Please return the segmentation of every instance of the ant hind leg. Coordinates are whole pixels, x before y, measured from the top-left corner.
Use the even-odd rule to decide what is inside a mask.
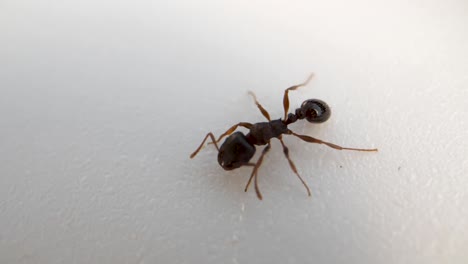
[[[359,151],[363,151],[370,152],[377,151],[379,150],[375,148],[373,149],[366,149],[354,148],[342,147],[338,145],[318,139],[305,135],[301,135],[297,134],[290,130],[287,133],[293,135],[307,142],[311,143],[324,144],[328,146],[329,147],[339,150],[348,150]]]
[[[286,121],[287,119],[289,107],[289,99],[288,95],[289,91],[298,89],[299,88],[307,85],[314,75],[313,73],[309,75],[309,76],[303,83],[296,85],[292,86],[288,88],[284,91],[283,101],[284,111],[284,120]]]

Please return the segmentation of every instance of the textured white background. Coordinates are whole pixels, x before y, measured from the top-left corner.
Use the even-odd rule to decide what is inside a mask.
[[[0,1],[0,263],[385,263],[467,263],[468,257],[468,106],[468,4],[465,0],[409,1],[102,1],[4,1]],[[327,101],[333,109],[332,119],[321,125],[302,123],[291,126],[294,130],[346,146],[379,147],[380,153],[343,152],[286,138],[291,155],[313,192],[311,199],[289,168],[277,140],[258,174],[265,201],[258,201],[253,191],[242,192],[250,171],[248,167],[227,173],[219,167],[213,147],[206,148],[192,161],[188,157],[209,130],[219,134],[238,121],[257,122],[263,119],[246,92],[252,89],[274,118],[282,116],[282,92],[288,86],[303,81],[311,71],[317,76],[307,88],[291,94],[291,107],[296,108],[303,100],[314,97]]]

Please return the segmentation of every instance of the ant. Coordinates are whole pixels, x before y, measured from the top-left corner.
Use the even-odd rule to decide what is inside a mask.
[[[284,114],[284,119],[271,120],[268,111],[258,102],[254,92],[248,91],[253,98],[257,107],[268,122],[261,122],[253,124],[245,122],[241,122],[231,127],[216,140],[214,136],[211,132],[207,134],[200,145],[189,157],[194,158],[203,146],[209,136],[218,151],[218,162],[223,169],[228,170],[232,170],[244,166],[250,166],[254,167],[244,190],[246,193],[253,178],[257,197],[262,201],[262,195],[259,189],[257,179],[257,173],[265,155],[271,148],[270,139],[277,138],[282,145],[284,154],[287,159],[292,170],[297,176],[307,190],[308,196],[312,196],[309,187],[299,174],[295,165],[289,156],[289,150],[282,139],[282,135],[292,135],[310,143],[324,144],[338,150],[371,151],[378,151],[378,149],[365,149],[341,147],[341,146],[305,135],[296,134],[287,127],[298,120],[306,119],[309,123],[322,123],[328,120],[332,114],[330,108],[324,101],[317,99],[310,99],[303,102],[300,108],[296,109],[294,114],[288,113],[289,107],[289,100],[288,93],[302,87],[307,85],[314,75],[312,73],[303,83],[289,87],[284,92],[283,100]],[[266,145],[256,163],[249,162],[254,155],[256,151],[255,145]],[[246,135],[239,131],[232,133],[239,127],[244,127],[250,130]],[[228,136],[219,149],[218,144],[225,136]]]

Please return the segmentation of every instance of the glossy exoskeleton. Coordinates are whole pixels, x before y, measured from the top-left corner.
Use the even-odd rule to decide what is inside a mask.
[[[190,156],[192,158],[198,153],[209,136],[218,150],[218,163],[226,170],[232,170],[244,166],[253,166],[254,168],[245,188],[247,190],[253,177],[257,198],[262,199],[261,193],[258,187],[257,178],[257,172],[263,160],[264,156],[271,147],[270,142],[271,138],[276,138],[281,142],[285,156],[287,159],[292,170],[298,177],[307,190],[309,197],[311,194],[310,189],[299,174],[294,163],[289,156],[289,151],[282,139],[282,134],[295,136],[307,142],[313,143],[324,144],[335,149],[342,150],[369,151],[377,151],[377,149],[368,149],[346,148],[305,135],[299,135],[287,128],[289,125],[299,120],[305,119],[311,123],[322,123],[328,120],[332,114],[330,108],[324,101],[317,99],[310,99],[303,102],[300,108],[297,108],[294,113],[288,113],[289,105],[288,91],[294,90],[307,84],[314,75],[310,75],[308,79],[302,84],[291,86],[285,90],[283,99],[284,113],[283,119],[271,120],[269,114],[257,100],[253,92],[248,92],[253,96],[255,103],[268,122],[261,122],[253,124],[244,122],[240,122],[229,129],[216,140],[212,132],[208,133],[201,144]],[[249,163],[256,151],[255,145],[259,146],[266,145],[256,163]],[[241,131],[233,132],[240,126],[250,130],[245,136]],[[228,136],[222,145],[218,147],[217,143],[226,136]]]

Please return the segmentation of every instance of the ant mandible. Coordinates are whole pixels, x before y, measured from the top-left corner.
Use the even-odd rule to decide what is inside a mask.
[[[289,156],[289,150],[282,138],[283,134],[296,136],[302,140],[311,143],[325,144],[330,147],[339,150],[370,151],[379,151],[376,149],[363,149],[342,147],[332,143],[323,141],[306,135],[296,134],[287,127],[298,120],[306,119],[309,123],[322,123],[328,120],[331,114],[330,108],[326,103],[321,100],[315,99],[310,99],[303,102],[300,108],[296,109],[294,114],[288,113],[289,107],[289,100],[288,93],[299,88],[307,85],[314,75],[312,73],[306,81],[300,84],[289,87],[284,92],[283,100],[284,112],[284,118],[271,121],[268,111],[258,102],[254,93],[249,91],[254,100],[256,105],[268,122],[261,122],[253,124],[245,122],[241,122],[231,127],[216,140],[214,136],[211,132],[207,134],[200,145],[190,156],[191,159],[200,151],[209,136],[218,151],[218,162],[223,169],[228,170],[232,170],[244,166],[254,166],[253,170],[244,190],[246,193],[253,178],[256,193],[258,198],[262,201],[262,195],[259,189],[257,179],[257,173],[265,155],[271,148],[270,139],[277,138],[282,145],[284,154],[287,159],[292,170],[297,176],[307,190],[308,196],[312,196],[309,187],[299,174],[295,165]],[[254,155],[256,150],[255,145],[266,145],[256,163],[249,162]],[[233,133],[239,126],[249,129],[249,133],[245,135],[238,131]],[[229,135],[219,149],[218,144],[223,138]]]

